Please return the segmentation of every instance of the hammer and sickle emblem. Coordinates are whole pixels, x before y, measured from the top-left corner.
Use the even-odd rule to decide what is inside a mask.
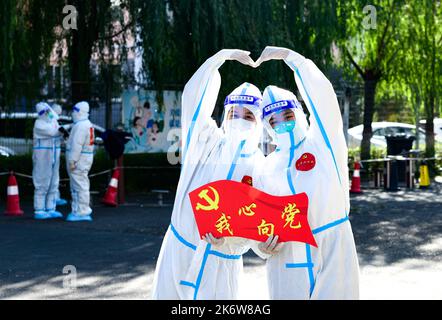
[[[219,195],[217,191],[217,190],[210,186],[209,187],[209,188],[212,192],[214,198],[209,197],[208,192],[209,192],[208,188],[201,191],[198,195],[199,198],[205,200],[207,204],[208,205],[202,205],[201,203],[197,203],[196,210],[200,210],[201,209],[205,211],[217,210],[219,208],[218,203],[219,205]]]

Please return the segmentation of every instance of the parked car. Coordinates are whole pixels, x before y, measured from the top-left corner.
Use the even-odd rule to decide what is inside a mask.
[[[373,122],[372,127],[373,135],[370,141],[373,146],[380,148],[386,148],[387,146],[385,136],[390,135],[401,135],[416,136],[416,129],[415,125],[395,122]],[[359,147],[362,141],[363,125],[358,125],[348,130],[348,148],[354,148]],[[425,145],[425,131],[421,128],[419,128],[419,143],[421,147]],[[415,141],[413,148],[417,145]]]
[[[435,139],[437,142],[442,143],[442,118],[434,118],[433,123],[434,123],[434,127]],[[420,124],[420,127],[424,130],[426,122],[426,120],[421,120],[419,124]]]
[[[4,113],[0,113],[0,152],[4,153],[10,155],[18,155],[32,152],[32,140],[34,123],[38,116],[38,113],[24,113],[20,112],[14,113]],[[71,117],[63,115],[60,115],[58,122],[62,125],[72,123]],[[97,145],[102,145],[102,139],[98,137],[94,140]]]
[[[6,147],[0,146],[0,156],[8,157],[15,154],[11,149]]]

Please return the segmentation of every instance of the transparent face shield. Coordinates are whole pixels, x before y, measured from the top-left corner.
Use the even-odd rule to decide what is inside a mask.
[[[253,123],[256,123],[256,119],[254,114],[247,106],[241,105],[230,105],[229,107],[224,110],[227,111],[226,118],[226,120],[243,119],[249,121]]]
[[[45,117],[50,120],[58,120],[58,115],[49,107],[47,107],[39,112],[38,115],[41,117]]]
[[[246,140],[253,137],[253,135],[256,135],[255,131],[257,128],[257,120],[254,114],[251,110],[244,106],[240,105],[232,105],[225,109],[225,112],[223,124],[223,128],[226,135],[231,141],[242,140]]]
[[[276,145],[280,146],[292,143],[299,143],[306,135],[308,127],[307,121],[301,105],[297,100],[290,99],[288,100],[282,100],[268,105],[263,108],[262,122],[265,129],[262,142],[262,149],[264,154],[268,155],[276,149]],[[285,133],[291,133],[290,135]]]
[[[290,100],[283,100],[266,106],[263,110],[263,120],[264,124],[272,137],[278,134],[281,134],[292,131],[294,130],[296,123],[295,109],[302,108],[298,101]]]
[[[284,110],[276,112],[269,117],[268,120],[270,126],[276,133],[277,134],[282,134],[286,132],[289,132],[293,130],[295,126],[295,119],[296,121],[294,110],[292,109],[284,109]]]
[[[226,98],[224,105],[225,105],[223,119],[223,128],[226,134],[234,134],[242,136],[245,134],[249,134],[257,128],[258,123],[260,120],[253,111],[259,110],[258,108],[261,101],[259,98],[245,95],[231,95]]]

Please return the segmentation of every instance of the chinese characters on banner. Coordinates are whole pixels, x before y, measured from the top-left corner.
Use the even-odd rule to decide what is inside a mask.
[[[200,236],[210,232],[217,238],[232,236],[264,241],[271,235],[279,235],[279,242],[296,241],[317,246],[307,219],[308,205],[308,196],[304,193],[287,196],[274,196],[263,192],[245,183],[227,180],[220,180],[205,185],[189,193],[190,198]]]

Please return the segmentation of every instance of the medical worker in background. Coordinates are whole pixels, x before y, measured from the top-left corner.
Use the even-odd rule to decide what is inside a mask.
[[[94,129],[92,124],[89,120],[89,104],[83,101],[76,104],[73,108],[72,113],[73,125],[66,146],[66,156],[67,170],[70,180],[70,184],[72,200],[72,211],[67,217],[66,221],[92,221],[90,203],[90,184],[88,174],[93,162],[94,152]]]
[[[36,105],[36,110],[38,117],[35,122],[33,130],[33,170],[32,174],[35,191],[34,194],[34,218],[39,220],[57,218],[61,218],[62,214],[56,210],[57,193],[59,181],[60,138],[62,135],[61,128],[57,121],[58,116],[47,103],[41,102]]]
[[[68,137],[69,135],[67,131],[72,127],[69,124],[67,125],[62,126],[66,131],[64,132],[62,137],[60,137],[60,149],[61,151],[64,142]],[[60,197],[60,196],[59,185],[57,188],[56,206],[63,206],[67,204],[67,200],[64,199]],[[51,107],[56,114],[60,117],[62,113],[62,109],[61,105],[54,103]],[[60,152],[59,156],[62,153]]]

